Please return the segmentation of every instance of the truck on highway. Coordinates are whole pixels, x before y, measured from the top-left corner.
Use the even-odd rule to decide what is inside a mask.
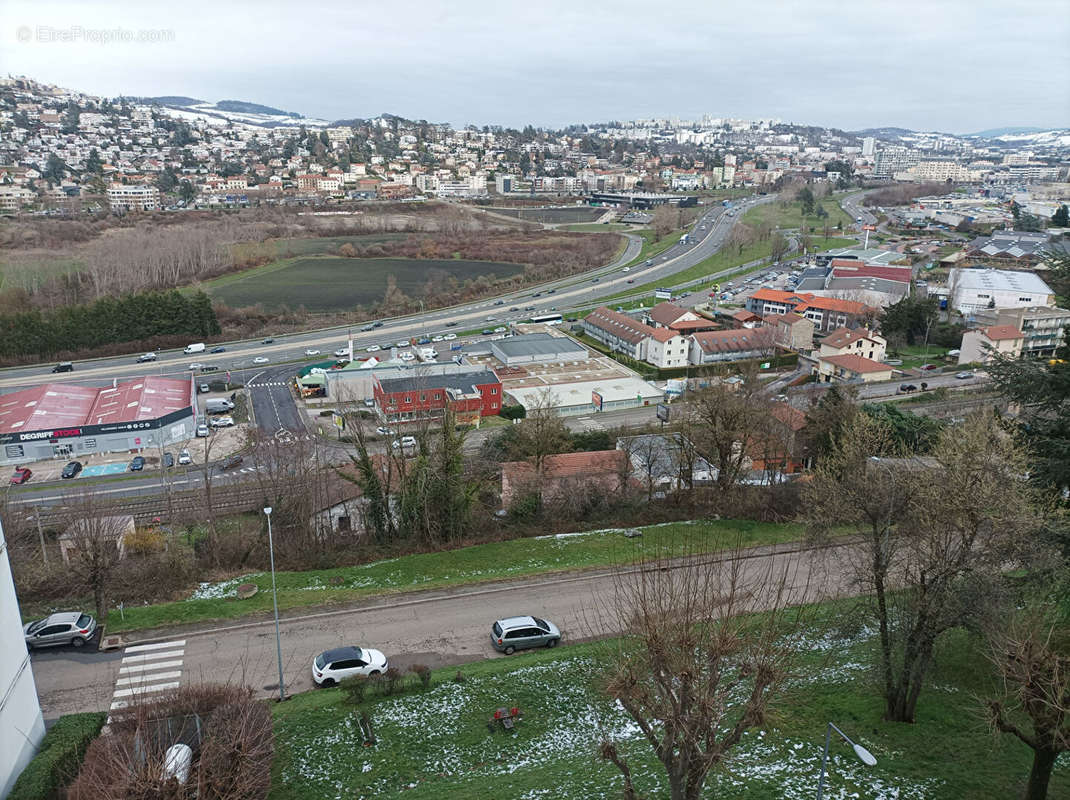
[[[679,244],[685,245],[690,243],[690,236],[687,234],[683,234],[679,240]]]
[[[204,343],[194,343],[185,347],[184,352],[186,354],[200,353],[205,351],[205,347],[206,347]]]

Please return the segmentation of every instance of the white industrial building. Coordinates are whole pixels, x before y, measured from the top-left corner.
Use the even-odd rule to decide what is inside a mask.
[[[1004,309],[1033,306],[1054,306],[1054,292],[1036,273],[1008,270],[955,268],[950,271],[949,280],[950,305],[963,315],[968,316],[978,311],[992,308]]]
[[[15,591],[5,539],[0,525],[0,797],[6,797],[23,769],[35,754],[45,733],[45,727],[39,703],[28,651],[25,644],[22,620]]]
[[[528,408],[548,405],[559,414],[564,416],[640,407],[659,403],[664,400],[664,392],[646,381],[631,377],[613,377],[604,380],[588,381],[548,385],[538,385],[505,389],[505,393],[513,402]]]

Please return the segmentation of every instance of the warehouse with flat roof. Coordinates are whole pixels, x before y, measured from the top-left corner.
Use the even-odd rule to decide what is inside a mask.
[[[60,383],[50,383],[0,396],[0,464],[9,465],[59,458],[69,458],[107,452],[139,452],[192,438],[195,432],[196,392],[194,377],[179,379],[147,376],[142,378],[105,387],[91,387]]]
[[[516,403],[528,408],[548,406],[561,415],[572,415],[640,407],[663,402],[664,392],[641,378],[625,377],[615,377],[604,380],[508,388],[506,395]]]
[[[494,340],[489,343],[491,354],[502,363],[508,366],[514,366],[532,363],[554,363],[586,361],[590,356],[590,350],[569,337],[552,335],[544,333],[536,333],[511,337],[500,340]]]

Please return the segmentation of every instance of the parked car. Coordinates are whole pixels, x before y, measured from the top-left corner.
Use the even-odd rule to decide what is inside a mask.
[[[316,356],[320,354],[320,350],[312,348],[304,350],[306,356]]]
[[[333,355],[338,358],[347,357],[349,356],[349,350],[346,346],[338,349],[334,351]]]
[[[10,481],[10,485],[20,485],[26,483],[32,475],[32,470],[26,467],[16,467]]]
[[[178,465],[188,465],[192,464],[192,458],[189,449],[181,449],[178,458]]]
[[[519,616],[496,620],[492,627],[491,638],[492,647],[508,656],[519,649],[539,647],[555,647],[561,639],[561,632],[553,623],[534,616]]]
[[[137,363],[151,362],[157,360],[157,355],[153,352],[144,353],[137,358]]]
[[[226,352],[226,348],[223,346],[216,346],[211,349],[210,353],[216,354]]]
[[[493,333],[493,329],[485,328],[481,331],[482,335],[490,335]]]
[[[457,335],[453,333],[447,333],[442,339],[451,341],[456,339]]]
[[[416,448],[417,444],[415,437],[411,436],[402,436],[401,438],[393,441],[391,447],[396,450],[401,449],[405,450]]]
[[[366,348],[366,352],[375,352],[380,351],[380,345],[372,344]],[[348,354],[343,352],[343,356]]]
[[[200,393],[206,393],[210,392],[210,388],[209,384],[205,383],[201,383],[198,388]]]
[[[778,394],[771,399],[775,402],[788,402],[789,400],[788,396],[784,394]]]
[[[207,438],[210,434],[210,430],[207,424],[202,423],[197,426],[195,435],[199,438]]]
[[[368,676],[381,674],[388,669],[387,659],[382,652],[375,649],[347,646],[326,651],[318,655],[313,661],[312,670],[314,682],[321,686],[331,686],[346,678],[359,675]]]
[[[262,356],[254,358],[252,363],[257,364],[265,364],[269,362],[269,358]]]
[[[396,347],[401,348],[410,347],[410,342],[406,340],[399,340],[395,345]]]
[[[169,468],[173,467],[175,462],[173,454],[169,452],[164,452],[162,463],[164,468]]]
[[[70,479],[76,477],[82,470],[82,464],[78,461],[71,461],[65,465],[61,473],[61,478],[66,479]]]
[[[391,429],[385,426],[378,426],[375,430],[376,434],[384,436],[388,436],[392,434]]]
[[[75,647],[81,647],[92,638],[96,631],[97,625],[93,617],[78,611],[54,613],[43,619],[28,623],[24,627],[24,636],[27,649],[42,647],[57,646],[69,644]]]
[[[494,333],[501,333],[506,332],[507,328],[503,326],[499,326],[494,329]]]
[[[933,364],[924,364],[919,368],[924,371],[929,371],[937,369],[937,365]]]
[[[228,456],[223,460],[221,467],[222,470],[227,470],[235,467],[239,465],[243,462],[243,458],[241,454],[234,453]]]
[[[140,456],[135,456],[131,461],[129,465],[129,471],[141,471],[144,469],[145,461],[144,457]]]
[[[217,416],[210,420],[210,426],[216,428],[229,427],[234,426],[234,419],[230,416]]]

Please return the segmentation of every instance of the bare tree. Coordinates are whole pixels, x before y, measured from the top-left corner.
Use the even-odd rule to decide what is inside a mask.
[[[652,500],[656,489],[663,479],[676,476],[666,472],[673,465],[662,455],[667,447],[661,436],[654,433],[620,438],[617,446],[627,454],[633,472],[638,473],[646,490],[648,502]]]
[[[571,436],[566,426],[554,407],[551,390],[547,388],[536,397],[535,401],[526,407],[526,417],[515,426],[514,445],[517,450],[524,453],[534,466],[537,479],[541,478],[544,461],[548,456],[567,451],[571,448]]]
[[[791,601],[789,570],[781,571],[771,559],[762,566],[735,557],[711,566],[687,560],[681,563],[658,561],[619,571],[606,616],[626,634],[611,644],[613,665],[606,676],[605,689],[635,722],[667,773],[671,800],[693,800],[701,795],[709,771],[723,760],[747,730],[763,723],[769,703],[778,695],[791,671],[796,651],[793,633],[798,630],[799,613],[786,610]],[[629,765],[610,740],[602,742],[600,755],[617,766],[625,778],[625,797],[638,797]]]
[[[1054,764],[1061,753],[1070,751],[1070,631],[1056,608],[1050,605],[1029,607],[1011,617],[1009,623],[998,626],[990,635],[990,659],[996,668],[1001,683],[997,696],[988,698],[985,704],[991,724],[997,731],[1012,734],[1033,750],[1034,758],[1024,796],[1026,800],[1045,800]]]
[[[984,588],[984,579],[1006,566],[1008,555],[1005,545],[1030,524],[1030,496],[1023,478],[1027,471],[1023,454],[989,417],[977,415],[941,434],[930,459],[880,457],[895,453],[887,427],[861,414],[850,420],[817,470],[805,494],[811,529],[820,535],[839,525],[854,529],[863,541],[852,566],[859,586],[868,593],[869,609],[880,633],[879,662],[886,720],[913,722],[917,703],[931,665],[935,643],[942,632],[962,623],[981,604],[976,593]]]
[[[90,491],[71,499],[61,540],[68,553],[66,568],[77,584],[92,594],[98,622],[104,623],[108,614],[109,594],[113,576],[124,555],[124,538],[131,520],[128,515],[122,515],[98,503]]]
[[[689,427],[695,438],[696,447],[714,462],[717,472],[716,482],[722,491],[734,486],[747,468],[750,460],[747,450],[747,443],[753,437],[759,435],[768,424],[768,402],[761,393],[761,384],[752,372],[739,383],[720,382],[707,389],[693,394],[686,407],[685,413],[693,417],[693,423]]]

